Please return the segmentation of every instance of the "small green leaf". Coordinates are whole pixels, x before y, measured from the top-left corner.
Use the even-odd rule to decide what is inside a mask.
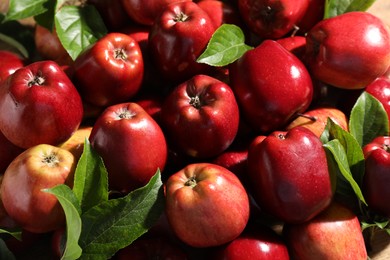
[[[16,258],[13,254],[8,248],[5,242],[1,239],[0,240],[0,259],[9,260],[16,260]]]
[[[362,147],[368,143],[373,139],[378,136],[389,135],[389,124],[387,114],[382,104],[377,99],[367,92],[364,91],[359,97],[352,109],[349,122],[349,131],[355,138],[358,142],[361,147]]]
[[[223,24],[215,31],[209,42],[205,51],[201,54],[197,60],[198,63],[204,63],[213,66],[225,66],[233,62],[238,59],[247,51],[254,48],[245,44],[245,37],[243,32],[240,27],[232,24]]]
[[[40,14],[43,13],[48,10],[48,5],[51,0],[22,0],[24,1],[16,0],[10,0],[9,3],[9,8],[7,12],[3,21],[3,22],[8,21],[14,20],[18,20],[35,16]]]
[[[84,212],[103,201],[108,201],[108,182],[107,171],[104,165],[102,158],[92,148],[88,140],[89,139],[85,139],[84,145],[83,152],[79,160],[76,168],[74,181],[73,192],[80,202],[82,212]]]
[[[333,160],[337,165],[341,176],[339,176],[337,184],[336,192],[340,192],[339,186],[340,188],[346,181],[358,199],[362,202],[367,205],[361,190],[358,184],[355,180],[350,170],[346,153],[343,146],[338,139],[334,139],[323,145],[330,153],[327,153],[327,156],[332,155],[332,158],[329,159]],[[344,189],[342,190],[343,194],[342,195],[350,196],[350,192]]]
[[[69,186],[63,184],[54,187],[50,189],[45,189],[44,191],[55,195],[60,203],[65,212],[66,220],[66,242],[65,249],[63,255],[61,259],[77,259],[82,255],[82,250],[78,243],[82,227],[82,224],[80,216],[81,212],[80,206],[77,198]]]
[[[55,27],[59,38],[62,44],[74,61],[80,53],[87,47],[95,42],[107,33],[107,30],[103,21],[99,13],[93,5],[87,5],[82,7],[78,6],[63,6],[55,15]]]
[[[18,53],[21,54],[22,57],[27,58],[29,57],[29,53],[28,52],[24,46],[14,39],[4,34],[0,33],[0,46],[2,45],[6,45],[8,50],[14,50]]]
[[[124,197],[113,199],[103,202],[87,211],[82,216],[83,227],[80,239],[80,244],[83,249],[83,253],[80,259],[108,259],[114,255],[118,250],[125,247],[146,232],[153,226],[163,212],[164,204],[164,197],[160,171],[158,170],[147,185],[132,192]]]
[[[376,1],[374,0],[326,0],[325,2],[324,19],[336,16],[347,12],[356,11],[365,11]]]
[[[0,228],[0,234],[6,234],[10,235],[20,241],[21,241],[22,237],[22,231],[21,229],[11,230],[7,230]]]

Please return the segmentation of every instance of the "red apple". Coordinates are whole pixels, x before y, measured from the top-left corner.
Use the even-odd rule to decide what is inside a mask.
[[[243,28],[243,27],[240,15],[237,9],[232,5],[229,2],[217,0],[202,0],[197,2],[198,6],[202,8],[209,16],[212,20],[214,24],[215,28],[217,28],[223,24],[234,24]]]
[[[80,126],[68,140],[58,146],[71,152],[74,156],[77,161],[78,161],[81,156],[83,152],[85,140],[88,139],[92,130],[92,126]]]
[[[368,85],[364,90],[373,96],[380,101],[388,115],[389,122],[390,124],[390,78],[385,76],[380,76]]]
[[[53,146],[45,144],[41,144],[28,149],[16,157],[11,163],[5,172],[1,186],[1,198],[5,209],[9,216],[22,228],[30,232],[37,233],[46,233],[57,229],[65,224],[65,216],[62,207],[54,195],[43,191],[43,189],[48,189],[61,184],[73,187],[73,177],[77,162],[74,157],[69,151]]]
[[[348,132],[348,120],[345,114],[340,110],[334,107],[317,107],[312,109],[311,109],[302,114],[297,116],[297,118],[292,121],[286,128],[287,131],[293,128],[293,127],[300,126],[307,128],[320,137],[324,130],[326,126],[329,117],[331,119],[343,129]]]
[[[233,92],[227,84],[212,77],[205,75],[197,75],[177,86],[168,96],[164,101],[161,111],[161,121],[167,137],[174,147],[177,147],[179,151],[196,158],[210,158],[221,153],[229,147],[234,140],[238,130],[239,122],[239,109]]]
[[[320,21],[307,34],[306,39],[306,57],[309,70],[314,77],[330,85],[346,89],[363,89],[374,80],[378,77],[384,74],[390,65],[390,32],[387,25],[380,19],[372,14],[367,12],[360,12],[356,11],[346,13]]]
[[[323,19],[324,15],[325,7],[325,0],[309,0],[309,4],[302,18],[298,21],[296,25],[299,29],[297,32],[300,35],[304,35],[314,26]]]
[[[0,132],[0,174],[4,173],[5,170],[15,157],[24,151],[25,150],[17,146],[12,143]]]
[[[190,164],[169,177],[165,185],[165,192],[166,196],[165,211],[168,220],[173,231],[179,239],[189,246],[200,248],[205,247],[217,246],[231,241],[239,236],[242,232],[247,224],[249,217],[249,199],[245,189],[237,177],[237,176],[225,168],[214,164],[206,163]]]
[[[165,137],[160,127],[157,123],[142,107],[135,103],[130,103],[121,103],[108,107],[98,118],[93,126],[89,139],[91,145],[102,158],[107,169],[110,188],[112,190],[127,193],[146,184],[159,168],[163,172],[167,158],[167,146]]]
[[[26,61],[21,57],[15,53],[5,50],[0,50],[0,55],[1,59],[0,64],[0,84],[6,80],[9,75],[13,74],[16,70],[25,66]]]
[[[390,197],[390,192],[388,187],[390,180],[390,136],[379,136],[363,147],[363,151],[365,158],[365,173],[363,179],[363,193],[370,210],[390,218],[390,206],[387,199]]]
[[[318,136],[308,129],[298,125],[287,132],[280,131],[276,131],[267,136],[264,140],[258,141],[255,139],[248,152],[248,172],[252,189],[252,193],[255,200],[264,211],[279,220],[289,223],[301,223],[314,217],[327,207],[330,203],[333,197],[332,181],[328,168],[326,153]]]
[[[310,259],[340,259],[367,260],[367,253],[359,219],[353,211],[339,203],[333,202],[330,206],[312,220],[301,224],[286,224],[283,229],[283,234],[290,251],[291,258],[303,260]]]
[[[277,39],[282,37],[294,30],[296,25],[303,17],[309,5],[309,0],[280,0],[276,1],[270,0],[238,0],[238,7],[242,18],[250,30],[261,38],[264,39]]]
[[[313,92],[312,80],[305,66],[298,58],[275,41],[271,40],[265,40],[260,45],[253,49],[246,52],[243,56],[229,66],[231,84],[230,84],[235,94],[240,107],[242,116],[255,131],[263,133],[268,133],[286,126],[297,114],[305,111],[309,106],[312,100]]]
[[[142,83],[144,70],[144,64],[141,50],[137,41],[126,34],[113,32],[106,35],[93,44],[86,48],[76,59],[74,63],[74,82],[84,100],[93,105],[104,107],[127,101],[136,95],[140,88]]]
[[[0,130],[8,140],[10,140],[13,144],[22,148],[26,148],[43,143],[57,145],[67,140],[78,128],[81,122],[83,115],[83,108],[81,98],[77,90],[71,81],[57,63],[50,61],[39,61],[30,64],[14,72],[0,88]]]

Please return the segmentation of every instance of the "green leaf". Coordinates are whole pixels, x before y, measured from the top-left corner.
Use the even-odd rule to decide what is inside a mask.
[[[50,189],[45,189],[44,191],[55,195],[60,203],[65,212],[66,220],[66,242],[65,249],[63,255],[61,259],[77,259],[82,255],[82,250],[78,243],[81,232],[82,226],[82,222],[80,217],[81,209],[77,198],[69,186],[63,184],[54,187]]]
[[[347,12],[356,11],[365,11],[376,1],[374,0],[326,0],[325,2],[324,19],[336,16]]]
[[[342,191],[344,195],[350,196],[350,192],[345,190],[346,186],[342,187],[342,181],[340,184],[340,180],[348,183],[352,189],[354,193],[360,201],[367,205],[361,190],[358,184],[355,180],[350,170],[349,166],[346,152],[343,146],[338,139],[334,139],[323,145],[329,152],[332,156],[331,160],[333,160],[337,165],[342,178],[339,178],[338,180],[336,192],[340,192]],[[329,153],[326,154],[329,155]]]
[[[7,230],[0,228],[0,234],[6,234],[10,235],[20,241],[22,240],[22,231],[21,229],[11,230]]]
[[[83,227],[80,239],[80,244],[83,249],[83,254],[80,259],[108,259],[114,255],[118,250],[127,246],[153,226],[163,212],[164,204],[164,197],[160,171],[158,170],[147,185],[134,191],[123,197],[103,202],[87,211],[82,216]]]
[[[73,192],[80,202],[82,212],[84,212],[103,201],[108,201],[108,182],[107,171],[104,165],[102,158],[92,148],[88,140],[89,139],[85,139],[84,145],[83,152],[79,160],[76,168],[74,181]]]
[[[16,258],[13,254],[8,248],[5,242],[1,239],[0,240],[0,259],[9,260],[15,260]]]
[[[7,50],[8,49],[12,51],[15,51],[20,54],[21,54],[22,57],[27,58],[29,57],[29,54],[25,47],[17,41],[11,37],[8,36],[4,34],[0,33],[0,46],[3,45],[7,46]],[[5,48],[0,48],[3,49]]]
[[[233,62],[238,59],[247,51],[254,48],[245,44],[245,37],[243,32],[240,27],[232,24],[223,24],[215,31],[208,44],[205,51],[201,54],[197,60],[198,63],[204,63],[213,66],[225,66]]]
[[[39,14],[43,13],[48,10],[48,6],[47,6],[51,0],[22,0],[24,1],[16,0],[10,0],[9,3],[9,8],[7,12],[3,21],[3,22],[8,21],[14,20],[18,20],[35,16]]]
[[[77,6],[63,6],[55,15],[55,27],[59,38],[62,44],[74,61],[80,53],[87,47],[95,42],[102,37],[107,34],[107,29],[99,13],[93,5],[87,5],[83,7]]]
[[[349,122],[349,131],[355,138],[358,142],[361,147],[362,147],[368,143],[373,139],[378,136],[389,135],[389,124],[387,114],[382,104],[377,99],[367,92],[364,91],[359,97],[352,109]]]

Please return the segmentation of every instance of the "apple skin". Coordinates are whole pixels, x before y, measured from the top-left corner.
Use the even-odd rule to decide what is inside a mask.
[[[243,56],[229,66],[230,78],[230,85],[236,96],[240,109],[242,115],[248,123],[255,131],[263,133],[268,133],[286,126],[293,117],[298,113],[304,112],[309,106],[312,100],[313,94],[313,87],[311,78],[305,66],[297,57],[275,41],[271,40],[265,40],[255,48],[246,52]]]
[[[238,0],[238,9],[242,18],[250,30],[261,38],[264,39],[277,39],[282,37],[293,30],[297,22],[301,20],[307,9],[309,4],[309,0],[281,0],[277,1],[269,0]]]
[[[345,114],[340,110],[334,107],[317,107],[307,111],[301,115],[298,115],[297,118],[292,121],[286,128],[287,131],[299,125],[303,127],[307,128],[320,137],[326,126],[328,118],[332,119],[333,121],[346,131],[348,131],[348,120]]]
[[[386,72],[390,64],[390,33],[386,24],[379,18],[367,12],[356,12],[348,12],[319,22],[307,33],[306,48],[306,55],[308,68],[313,77],[333,86],[346,89],[363,89],[374,80]]]
[[[196,62],[197,59],[205,49],[209,41],[216,29],[212,20],[206,12],[195,3],[191,1],[179,2],[168,5],[158,17],[150,29],[149,38],[149,49],[155,65],[166,80],[177,83],[181,83],[186,80],[197,74],[208,74],[208,72],[213,71],[213,67],[206,64]]]
[[[128,16],[134,21],[139,24],[143,25],[152,26],[155,21],[159,15],[163,12],[166,7],[171,4],[176,3],[188,1],[193,2],[190,0],[150,0],[146,1],[142,0],[121,0],[124,9]]]
[[[263,140],[257,143],[251,144],[248,154],[248,171],[250,182],[252,186],[252,194],[255,200],[264,211],[282,221],[289,223],[299,223],[307,221],[315,216],[329,205],[333,197],[332,181],[328,169],[326,154],[321,142],[319,138],[310,130],[301,126],[297,126],[287,132],[283,131],[276,131],[270,134]]]
[[[139,45],[137,41],[128,35],[121,33],[113,32],[107,34],[96,42],[85,49],[76,59],[74,63],[74,75],[73,80],[84,101],[96,106],[105,107],[127,101],[136,95],[140,89],[142,84],[144,73],[144,63],[142,53]]]
[[[15,145],[11,142],[0,132],[0,174],[4,173],[5,170],[15,157],[24,151],[25,150]]]
[[[217,28],[225,23],[230,24],[234,24],[242,28],[243,28],[242,20],[238,11],[235,7],[228,2],[216,0],[202,0],[197,2],[198,6],[202,8],[209,16],[212,20],[214,24],[215,28]]]
[[[0,84],[6,80],[9,75],[13,74],[16,70],[25,66],[27,62],[21,57],[15,53],[5,50],[0,50],[0,55],[1,59],[0,66]]]
[[[291,52],[300,59],[303,63],[305,62],[305,58],[304,58],[306,50],[306,37],[297,35],[293,36],[285,37],[283,37],[276,40],[276,41],[289,51]]]
[[[365,89],[365,91],[373,96],[378,99],[383,106],[388,116],[389,122],[390,124],[390,78],[386,76],[380,76],[368,85]]]
[[[62,207],[54,195],[41,190],[46,189],[62,184],[72,187],[75,168],[77,163],[72,153],[64,149],[46,144],[40,144],[26,150],[15,158],[10,164],[5,172],[1,186],[1,198],[5,209],[8,214],[21,228],[34,233],[46,233],[57,229],[65,224],[65,216]]]
[[[84,146],[85,141],[88,140],[89,137],[92,130],[92,126],[80,126],[68,140],[58,146],[71,152],[74,156],[77,161],[79,160],[83,152]]]
[[[163,128],[170,143],[180,151],[190,156],[198,158],[209,158],[216,156],[224,151],[232,144],[238,131],[239,123],[239,109],[233,92],[227,84],[215,78],[205,75],[197,75],[174,88],[164,101],[160,116]]]
[[[167,160],[167,144],[163,133],[160,127],[154,119],[139,105],[133,102],[113,105],[105,109],[95,122],[89,137],[90,144],[102,158],[107,169],[110,189],[121,192],[126,193],[147,184],[151,177],[156,173],[157,169],[163,171]]]
[[[390,218],[390,207],[388,201],[390,194],[388,186],[390,181],[390,136],[379,136],[363,147],[363,151],[365,158],[365,173],[363,179],[363,194],[370,210]]]
[[[367,260],[367,253],[361,227],[360,222],[355,213],[345,206],[337,202],[333,202],[330,206],[313,219],[301,224],[285,224],[283,230],[283,235],[290,250],[290,254],[293,259],[298,259],[302,260],[311,259],[340,259]]]
[[[165,184],[165,194],[166,198],[165,211],[168,221],[173,231],[179,239],[188,245],[193,247],[202,248],[221,245],[231,241],[241,234],[248,222],[249,216],[249,199],[244,187],[239,180],[236,175],[225,168],[214,164],[206,163],[194,163],[187,166],[170,176]]]
[[[225,245],[216,248],[212,254],[213,258],[211,259],[220,260],[226,259],[233,260],[251,260],[256,259],[279,260],[290,260],[288,249],[286,244],[282,237],[273,230],[266,226],[259,226],[261,225],[253,226],[253,225],[248,228],[238,237]]]
[[[25,149],[43,143],[57,145],[67,140],[78,128],[82,120],[83,114],[83,107],[81,97],[72,82],[58,64],[52,61],[37,61],[17,70],[11,75],[7,79],[0,88],[0,129],[4,136],[15,145]]]
[[[325,0],[309,0],[309,3],[307,8],[306,11],[301,19],[296,24],[299,29],[296,34],[302,35],[304,36],[310,29],[323,19],[324,16]]]

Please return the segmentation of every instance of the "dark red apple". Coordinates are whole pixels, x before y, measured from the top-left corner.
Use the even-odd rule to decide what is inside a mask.
[[[6,80],[9,75],[13,74],[16,70],[25,66],[26,61],[21,57],[17,54],[10,51],[4,50],[0,50],[0,55],[1,59],[0,64],[0,84]]]
[[[380,76],[368,85],[364,90],[373,96],[380,101],[384,108],[387,113],[389,121],[390,123],[390,78],[385,76]]]

